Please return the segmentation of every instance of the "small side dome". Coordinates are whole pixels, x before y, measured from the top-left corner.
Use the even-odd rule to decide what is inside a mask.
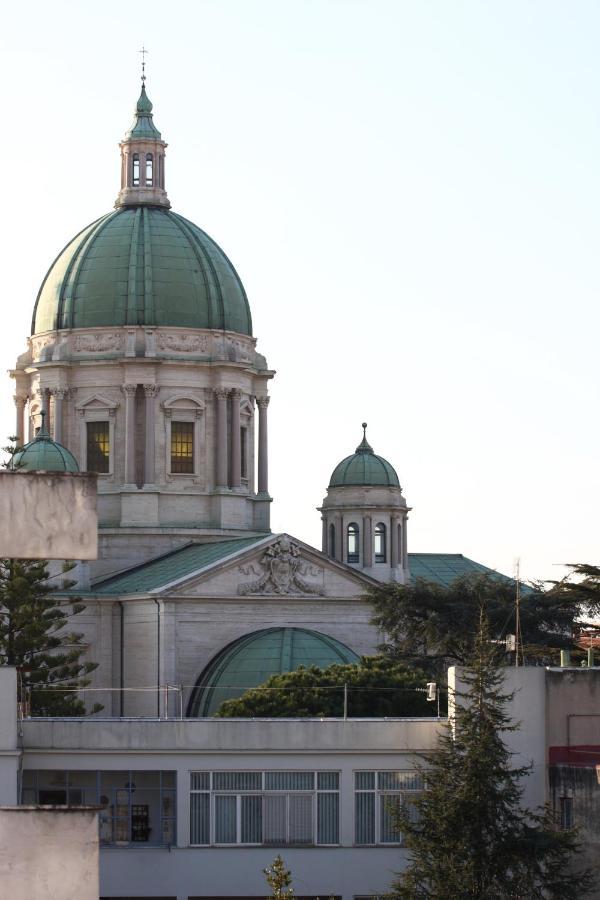
[[[398,476],[392,465],[382,457],[375,454],[366,437],[366,423],[363,423],[363,439],[356,449],[355,453],[342,460],[335,468],[330,479],[329,488],[349,486],[383,486],[400,488]]]
[[[209,664],[200,677],[192,693],[188,709],[188,717],[208,717],[214,715],[223,701],[241,696],[245,691],[264,683],[270,676],[295,670],[301,666],[307,667],[316,666],[323,668],[336,663],[342,664],[359,662],[359,657],[345,645],[335,639],[317,632],[300,628],[271,628],[246,635],[228,646]]]
[[[53,440],[43,424],[34,440],[28,443],[16,452],[11,459],[9,469],[24,471],[38,471],[76,473],[80,472],[78,464],[73,454],[66,448]]]

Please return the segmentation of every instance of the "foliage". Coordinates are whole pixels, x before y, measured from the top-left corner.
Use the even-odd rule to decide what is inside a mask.
[[[64,689],[86,687],[90,682],[86,676],[97,667],[96,663],[83,661],[81,657],[85,649],[81,634],[66,631],[69,620],[83,611],[85,607],[80,603],[58,598],[54,587],[48,581],[49,576],[45,561],[0,559],[0,665],[16,666],[19,670],[19,701],[30,700],[32,715],[43,716],[48,715],[71,716],[85,714],[85,706],[75,693]],[[103,707],[96,705],[91,711],[95,712]],[[68,582],[62,588],[71,586]]]
[[[335,664],[323,669],[313,666],[270,677],[263,685],[248,691],[240,697],[223,701],[216,715],[220,717],[341,717],[344,713],[344,685],[347,685],[348,717],[429,716],[437,714],[437,707],[425,699],[425,678],[391,659],[380,657],[362,657],[359,664]]]
[[[284,898],[293,898],[295,895],[292,887],[291,872],[285,868],[285,863],[279,854],[270,866],[263,870],[268,884],[271,889],[270,899],[275,900],[284,900]]]
[[[484,575],[459,577],[448,587],[419,578],[413,585],[383,584],[370,590],[369,597],[374,609],[373,623],[388,636],[383,651],[390,656],[426,670],[439,679],[444,675],[448,664],[465,664],[472,655],[477,633],[480,609],[484,607],[492,637],[502,641],[508,633],[515,633],[515,585],[513,581]],[[521,629],[525,659],[529,663],[557,663],[560,649],[572,649],[574,624],[582,611],[581,596],[556,588],[546,591],[538,585],[522,591],[520,607]]]
[[[421,768],[425,790],[415,802],[413,814],[406,808],[400,808],[397,822],[410,858],[408,868],[398,876],[389,895],[392,900],[481,898],[485,900],[537,900],[569,900],[584,896],[594,883],[591,872],[572,869],[573,855],[579,851],[576,832],[558,830],[549,811],[534,814],[520,807],[522,791],[519,780],[528,773],[528,767],[512,768],[510,752],[504,743],[502,735],[519,727],[510,722],[504,707],[512,695],[503,694],[501,669],[497,667],[499,650],[490,642],[487,622],[483,618],[475,639],[471,664],[464,672],[465,693],[456,706],[453,736],[450,727],[441,738],[437,751],[428,756],[428,766]]]

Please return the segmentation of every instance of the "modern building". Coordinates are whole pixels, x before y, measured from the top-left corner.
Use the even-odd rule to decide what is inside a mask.
[[[490,570],[460,555],[409,553],[408,508],[395,468],[371,448],[365,429],[356,450],[335,466],[320,511],[324,530],[320,551],[287,534],[271,534],[268,471],[268,387],[274,374],[257,348],[247,296],[237,272],[221,248],[198,226],[172,210],[166,191],[165,142],[155,124],[144,82],[131,125],[121,143],[121,183],[114,209],[79,231],[52,263],[35,302],[30,339],[14,370],[18,440],[31,442],[18,458],[21,468],[37,471],[51,459],[54,470],[94,471],[98,476],[99,559],[79,564],[77,592],[87,606],[78,621],[97,667],[88,699],[104,704],[101,716],[83,720],[23,720],[20,741],[5,747],[5,802],[101,805],[101,892],[107,897],[241,898],[265,894],[261,870],[280,851],[294,871],[296,891],[310,897],[368,897],[384,892],[403,855],[390,821],[390,804],[409,801],[419,787],[414,754],[433,747],[441,724],[436,720],[225,721],[211,718],[222,700],[263,682],[269,675],[303,665],[348,662],[375,651],[380,640],[364,594],[379,582],[403,582],[420,575],[446,583],[464,573]]]

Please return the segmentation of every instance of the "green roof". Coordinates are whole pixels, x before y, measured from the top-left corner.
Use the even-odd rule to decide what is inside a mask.
[[[477,574],[483,574],[490,575],[500,580],[513,581],[507,576],[503,575],[494,570],[468,558],[460,554],[430,553],[408,553],[408,560],[410,575],[413,583],[418,577],[444,586],[448,586],[459,577]]]
[[[53,440],[46,429],[42,427],[33,441],[26,444],[14,454],[10,462],[10,468],[22,471],[39,471],[77,473],[80,471],[76,458],[68,449]]]
[[[336,663],[355,663],[359,661],[358,655],[336,639],[318,632],[302,628],[272,628],[246,635],[228,646],[209,664],[200,677],[191,697],[188,709],[188,717],[204,717],[213,715],[224,700],[240,696],[247,690],[264,683],[270,676],[292,671],[302,666],[307,668],[314,665],[323,668]]]
[[[168,209],[146,206],[120,208],[91,223],[72,239],[55,260],[42,283],[33,312],[32,334],[58,329],[147,325],[228,330],[248,335],[252,334],[251,314],[245,290],[232,264],[217,244],[195,224]]]
[[[145,91],[145,85],[142,83],[141,93],[136,105],[134,116],[134,121],[125,136],[125,140],[136,139],[142,139],[161,140],[161,134],[154,124],[152,112],[153,106]]]
[[[229,556],[263,541],[267,535],[249,537],[208,543],[191,543],[149,562],[96,583],[92,588],[92,593],[116,595],[145,592],[160,588],[172,582],[192,574]]]
[[[400,488],[398,476],[392,465],[382,457],[376,455],[366,439],[366,423],[363,423],[363,439],[356,449],[355,453],[342,460],[335,468],[330,479],[329,488],[349,486],[391,486]]]

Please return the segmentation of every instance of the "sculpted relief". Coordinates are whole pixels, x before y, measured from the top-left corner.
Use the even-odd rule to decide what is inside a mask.
[[[122,349],[124,342],[124,335],[119,332],[115,333],[105,333],[76,335],[74,343],[74,350],[77,352],[102,352]]]
[[[239,571],[246,576],[255,575],[255,580],[238,585],[239,595],[260,594],[306,594],[323,596],[324,592],[321,586],[304,580],[307,576],[313,578],[322,574],[322,569],[302,561],[300,547],[286,538],[282,538],[267,549],[258,563],[239,567]]]

